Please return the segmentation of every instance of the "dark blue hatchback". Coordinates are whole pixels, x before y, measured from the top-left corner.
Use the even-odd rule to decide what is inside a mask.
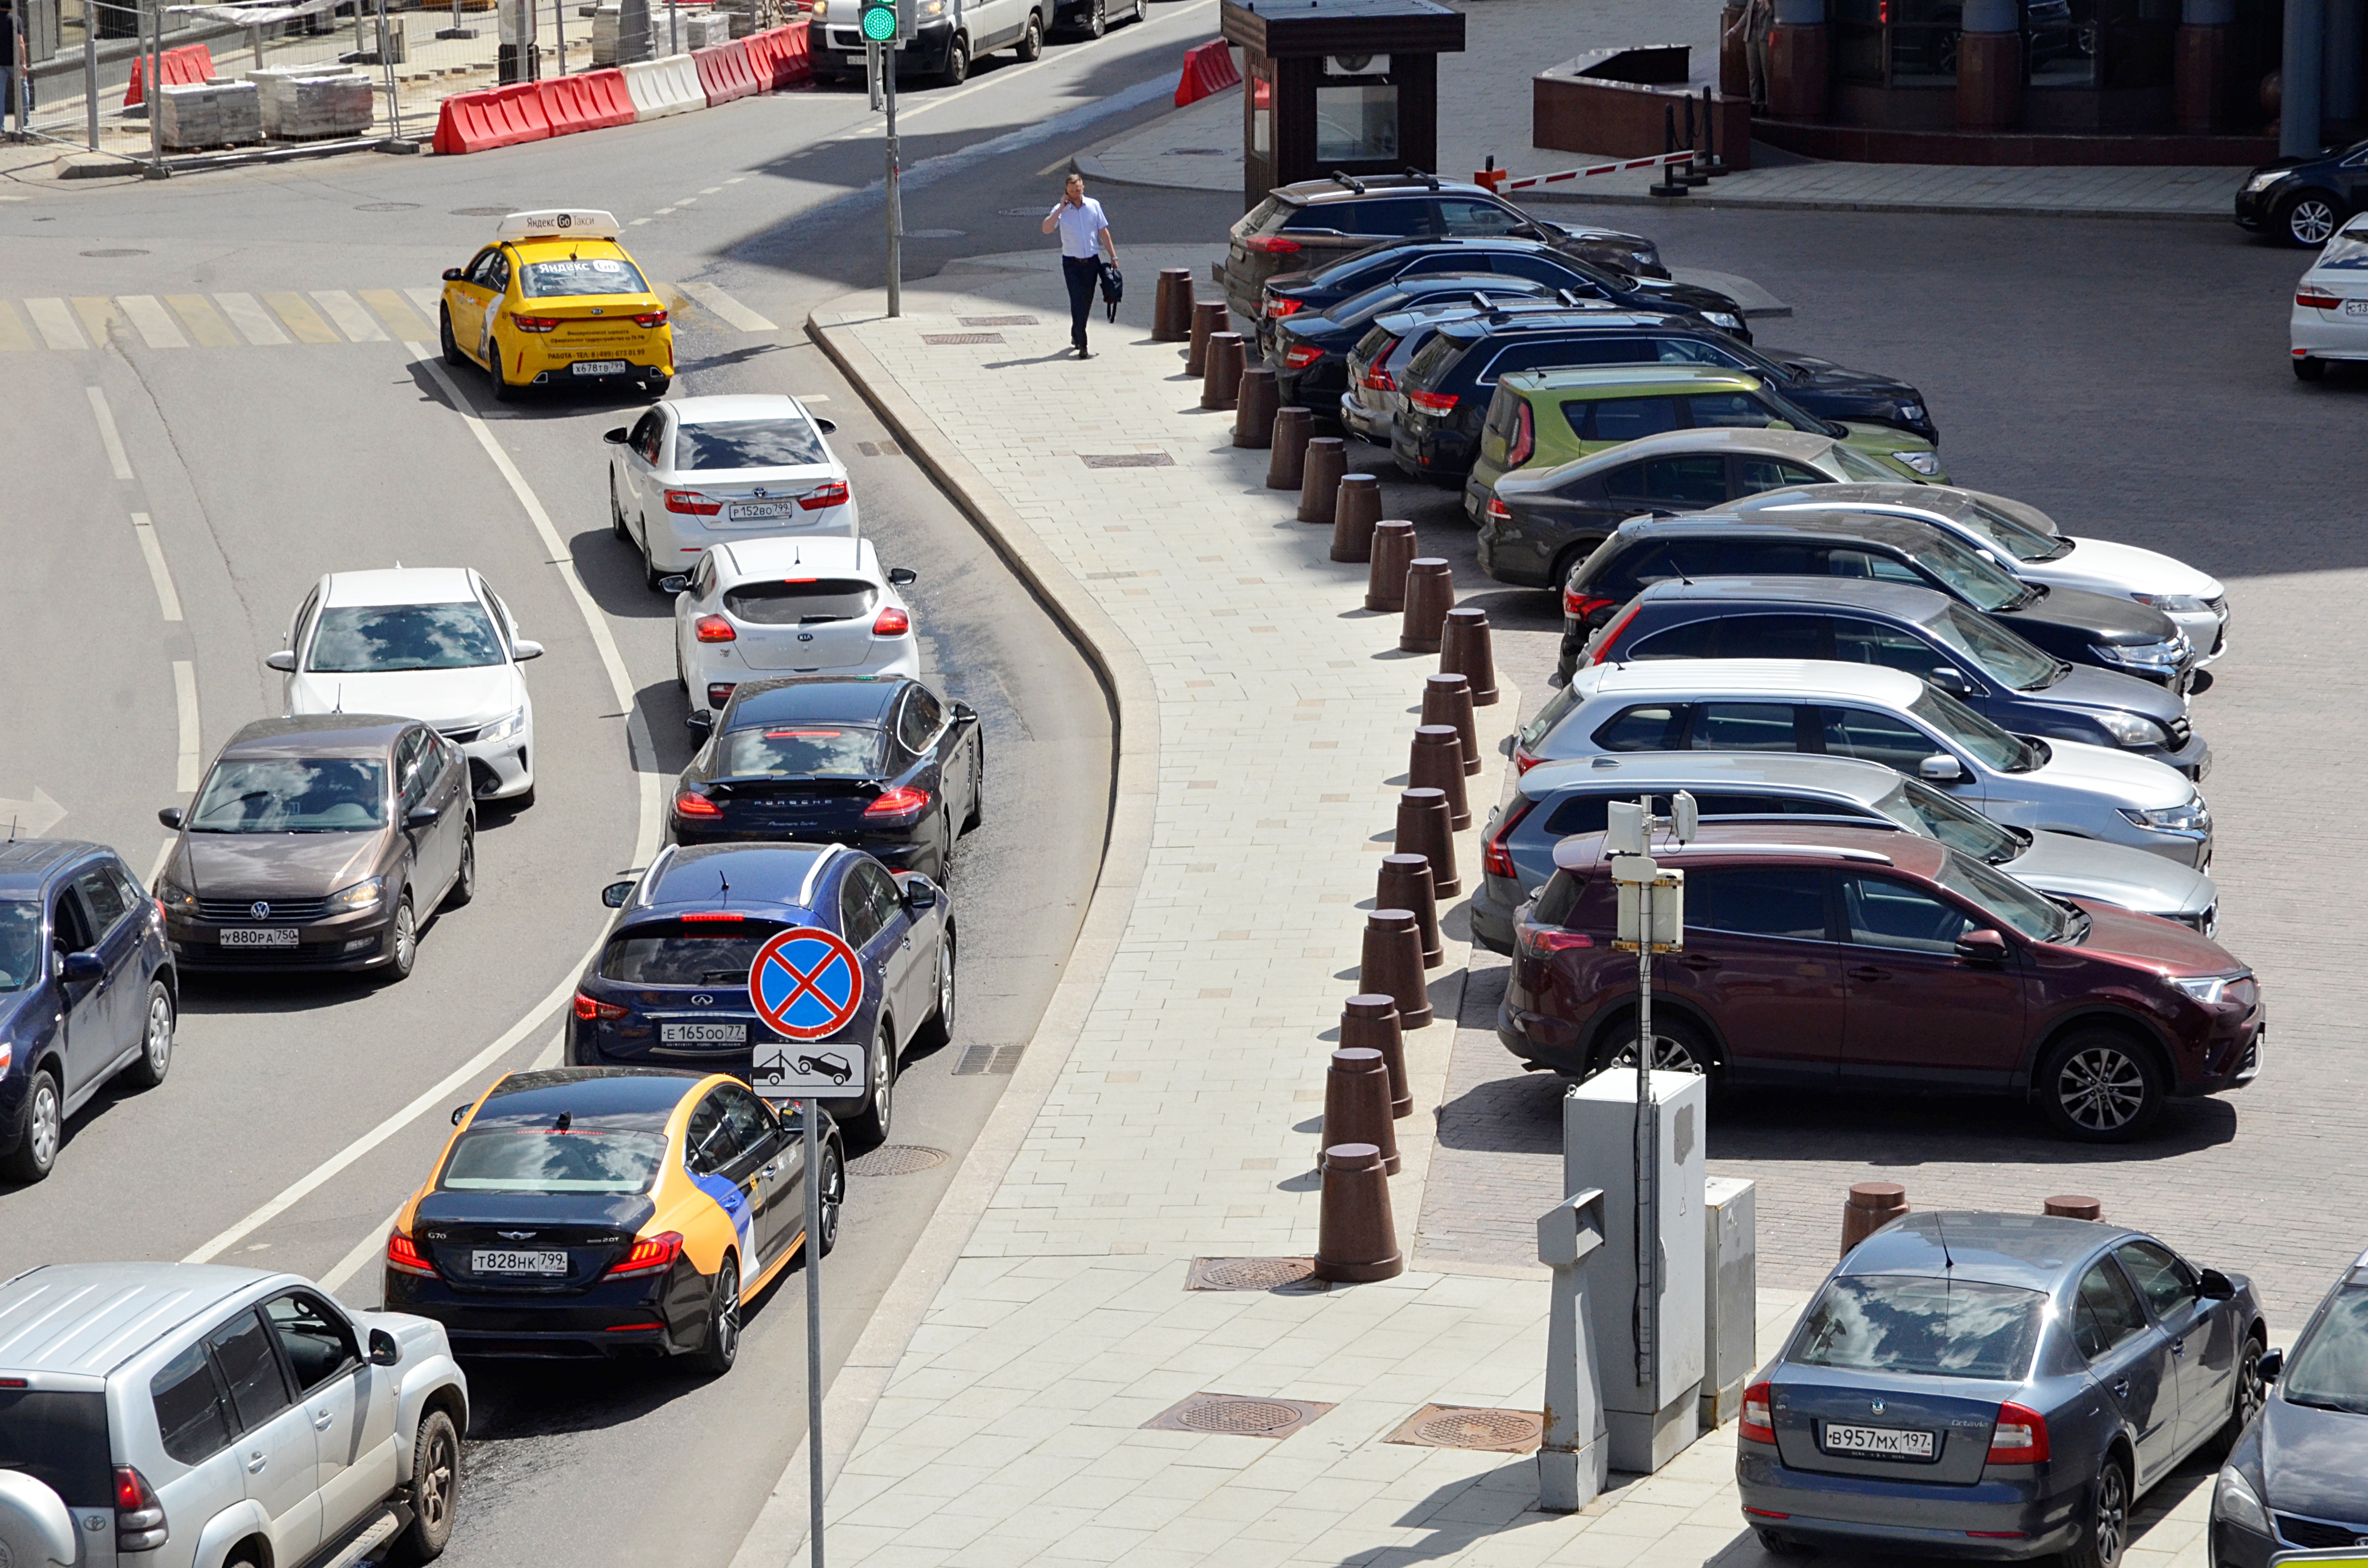
[[[892,872],[871,855],[833,844],[741,844],[667,846],[637,881],[615,882],[604,891],[604,901],[622,913],[579,983],[566,1051],[568,1064],[668,1067],[736,1074],[771,1098],[763,1066],[784,1043],[759,1017],[747,991],[748,973],[759,949],[776,932],[816,926],[842,937],[861,960],[864,990],[858,1008],[841,1028],[796,1049],[871,1051],[870,1089],[860,1096],[822,1100],[823,1107],[870,1142],[884,1141],[892,1119],[895,1074],[904,1051],[916,1041],[950,1036],[955,1006],[956,921],[948,893],[925,875]]]
[[[118,1074],[141,1089],[161,1085],[170,1066],[178,985],[165,940],[163,912],[112,849],[87,842],[18,840],[0,845],[0,1179],[32,1183],[50,1174],[63,1139],[63,1122]]]

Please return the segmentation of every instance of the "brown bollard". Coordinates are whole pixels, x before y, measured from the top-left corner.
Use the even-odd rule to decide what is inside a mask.
[[[1193,291],[1192,275],[1190,267],[1161,268],[1157,278],[1153,323],[1153,339],[1161,342],[1185,341],[1190,338]]]
[[[1465,786],[1460,737],[1452,725],[1417,725],[1410,750],[1408,779],[1409,787],[1440,789],[1448,801],[1451,829],[1460,832],[1471,826],[1472,817]]]
[[[1384,1174],[1394,1176],[1401,1169],[1391,1110],[1389,1074],[1382,1052],[1369,1048],[1345,1048],[1334,1051],[1326,1078],[1322,1137],[1326,1146],[1340,1143],[1371,1143],[1381,1149]]]
[[[1393,1119],[1411,1115],[1414,1104],[1404,1062],[1402,1031],[1394,996],[1362,993],[1347,999],[1340,1026],[1340,1043],[1343,1048],[1361,1047],[1380,1050],[1388,1069]]]
[[[1456,896],[1460,892],[1447,801],[1444,792],[1433,788],[1410,788],[1400,793],[1395,826],[1395,851],[1423,855],[1430,864],[1434,895],[1442,901]]]
[[[1240,334],[1225,331],[1211,334],[1206,347],[1204,379],[1200,403],[1203,410],[1228,411],[1235,407],[1244,369],[1244,340]]]
[[[1398,1251],[1383,1161],[1378,1145],[1358,1142],[1329,1146],[1322,1153],[1319,1236],[1315,1269],[1315,1278],[1339,1283],[1372,1282],[1395,1277],[1404,1271],[1404,1261]]]
[[[1277,409],[1272,426],[1270,455],[1265,488],[1288,491],[1302,488],[1304,454],[1312,434],[1310,410],[1294,405]]]
[[[1306,443],[1297,517],[1299,521],[1329,527],[1333,522],[1338,487],[1346,468],[1345,440],[1341,437],[1314,437]]]
[[[1207,341],[1212,335],[1228,330],[1231,319],[1229,307],[1224,301],[1197,302],[1192,305],[1185,374],[1196,377],[1205,375]]]
[[[1407,652],[1436,653],[1440,650],[1443,622],[1452,604],[1454,589],[1451,563],[1443,558],[1416,557],[1409,563],[1406,585],[1399,648]]]
[[[1240,376],[1235,406],[1236,415],[1233,443],[1237,448],[1258,449],[1269,447],[1279,398],[1273,369],[1260,365],[1246,365]]]
[[[1334,531],[1328,558],[1339,562],[1367,562],[1372,559],[1373,533],[1380,518],[1382,500],[1378,479],[1370,473],[1346,473],[1341,477],[1336,494],[1332,522]]]
[[[2055,1195],[2044,1199],[2044,1211],[2045,1215],[2093,1221],[2101,1221],[2101,1201],[2096,1198],[2083,1195]]]
[[[1397,1005],[1402,1030],[1426,1027],[1434,1019],[1424,980],[1419,931],[1416,915],[1411,910],[1390,908],[1371,912],[1363,936],[1360,977],[1360,993],[1388,994]]]
[[[1425,968],[1438,967],[1444,959],[1429,859],[1422,855],[1392,853],[1383,857],[1378,877],[1375,902],[1376,908],[1406,908],[1416,915]]]
[[[1444,615],[1440,653],[1440,671],[1464,675],[1470,681],[1474,707],[1494,705],[1499,699],[1494,675],[1490,629],[1486,611],[1474,606],[1452,608]]]
[[[1463,753],[1463,768],[1465,776],[1477,775],[1482,767],[1468,677],[1461,674],[1444,673],[1426,676],[1420,721],[1424,725],[1440,724],[1452,725],[1457,732]]]
[[[1406,570],[1417,549],[1416,528],[1409,520],[1379,520],[1374,527],[1369,551],[1371,561],[1364,606],[1370,610],[1395,613],[1403,609]]]
[[[1858,1244],[1893,1220],[1910,1211],[1902,1185],[1886,1182],[1865,1182],[1850,1186],[1843,1213],[1841,1252],[1846,1256]]]

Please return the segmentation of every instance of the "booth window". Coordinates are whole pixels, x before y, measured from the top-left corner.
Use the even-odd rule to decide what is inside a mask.
[[[1319,162],[1366,162],[1396,159],[1399,155],[1399,117],[1398,86],[1383,80],[1367,79],[1320,83],[1316,90],[1317,155]]]
[[[1269,73],[1270,66],[1261,63],[1250,79],[1252,97],[1250,155],[1260,157],[1271,156],[1273,147],[1273,86]]]

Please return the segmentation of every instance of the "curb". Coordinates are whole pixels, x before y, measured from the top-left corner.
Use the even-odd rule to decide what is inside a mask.
[[[1102,862],[1084,920],[1057,984],[1015,1073],[912,1251],[895,1275],[825,1396],[825,1495],[832,1491],[904,1353],[994,1197],[1079,1039],[1130,919],[1146,863],[1156,807],[1158,736],[1156,695],[1147,666],[1132,641],[931,419],[851,335],[835,333],[840,312],[827,308],[809,314],[804,329],[1085,655],[1112,706],[1115,757]],[[807,1444],[803,1437],[733,1558],[729,1568],[784,1568],[807,1538]]]

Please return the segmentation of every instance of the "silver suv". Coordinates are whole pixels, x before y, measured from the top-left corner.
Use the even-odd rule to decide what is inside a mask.
[[[74,1563],[79,1568],[278,1568],[359,1560],[398,1538],[421,1561],[439,1555],[451,1532],[469,1394],[439,1324],[411,1315],[351,1312],[300,1276],[209,1265],[117,1263],[38,1267],[0,1285],[0,1563]]]

